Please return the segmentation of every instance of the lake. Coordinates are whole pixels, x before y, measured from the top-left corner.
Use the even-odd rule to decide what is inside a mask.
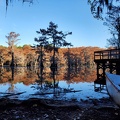
[[[66,69],[63,67],[57,69],[59,70],[55,71],[52,71],[48,68],[40,69],[32,67],[33,68],[21,67],[17,67],[13,69],[8,67],[1,67],[0,70],[0,98],[2,98],[6,97],[12,99],[18,99],[23,100],[31,98],[41,98],[46,99],[65,100],[78,100],[76,101],[91,99],[95,99],[108,98],[109,96],[107,93],[105,84],[102,86],[98,84],[95,84],[94,82],[96,78],[96,70],[93,66],[93,68],[84,67],[77,69],[79,68]]]

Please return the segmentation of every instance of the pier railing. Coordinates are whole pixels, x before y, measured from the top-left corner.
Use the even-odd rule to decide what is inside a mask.
[[[94,61],[99,60],[105,60],[116,59],[120,59],[120,49],[112,49],[110,50],[96,51],[94,53]]]

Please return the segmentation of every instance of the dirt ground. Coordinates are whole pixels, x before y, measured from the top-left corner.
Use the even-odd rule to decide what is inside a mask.
[[[115,105],[113,101],[109,98],[104,98],[97,100],[98,99],[81,100],[80,102],[72,100],[73,101],[65,101],[41,99],[31,99],[22,101],[18,100],[12,100],[4,98],[0,99],[0,120],[119,120],[120,118],[120,111],[119,107]]]

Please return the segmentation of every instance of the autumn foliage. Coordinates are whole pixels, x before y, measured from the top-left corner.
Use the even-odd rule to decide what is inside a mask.
[[[97,47],[74,47],[72,48],[60,48],[57,53],[55,57],[56,63],[57,61],[58,66],[70,67],[75,66],[79,67],[83,65],[88,65],[86,66],[93,65],[94,65],[94,51],[102,50],[101,48]],[[39,64],[38,61],[38,57],[39,53],[29,45],[25,45],[22,47],[14,47],[14,61],[16,66],[37,66]],[[0,46],[0,66],[10,66],[11,62],[11,56],[9,51],[9,47]],[[48,51],[46,52],[45,52],[43,57],[44,59],[43,63],[45,67],[49,67],[51,63],[52,56],[52,52],[54,51]]]

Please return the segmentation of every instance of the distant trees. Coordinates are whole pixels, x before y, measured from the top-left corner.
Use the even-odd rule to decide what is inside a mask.
[[[6,37],[8,41],[5,43],[7,43],[10,50],[11,58],[12,56],[11,66],[14,67],[15,66],[14,59],[14,47],[15,43],[20,39],[17,38],[21,35],[20,34],[13,32],[8,33],[8,36],[4,36]]]
[[[25,63],[26,66],[30,67],[35,66],[36,62],[36,56],[34,54],[30,53],[29,52],[26,56]]]
[[[86,65],[87,62],[87,65],[93,65],[94,63],[94,51],[96,51],[103,50],[103,49],[96,47],[81,47],[77,48],[73,47],[74,48],[62,48],[58,49],[58,53],[56,55],[55,62],[56,64],[56,57],[57,59],[57,64],[59,68],[62,67],[66,68],[74,66],[73,67],[74,69],[75,65],[77,68],[83,66],[81,65]],[[36,52],[36,49],[32,49],[30,45],[26,45],[21,48],[15,47],[14,49],[15,53],[14,56],[14,61],[15,65],[19,66],[30,67],[38,67],[39,61],[37,61],[38,57],[39,54],[37,56]],[[4,66],[5,65],[10,66],[11,64],[11,54],[8,54],[8,51],[10,51],[9,47],[4,47],[0,46],[0,66]],[[50,70],[49,66],[51,65],[52,61],[50,61],[51,56],[52,58],[53,53],[47,50],[44,51],[44,47],[43,50],[44,54],[45,54],[43,58],[44,68],[45,71],[49,71]],[[41,53],[38,51],[37,53]],[[10,67],[13,68],[14,70],[14,67]],[[69,49],[70,51],[67,50]],[[40,70],[39,72],[41,72]]]
[[[4,54],[3,54],[6,48],[2,46],[0,46],[0,66],[3,66],[4,62]]]

